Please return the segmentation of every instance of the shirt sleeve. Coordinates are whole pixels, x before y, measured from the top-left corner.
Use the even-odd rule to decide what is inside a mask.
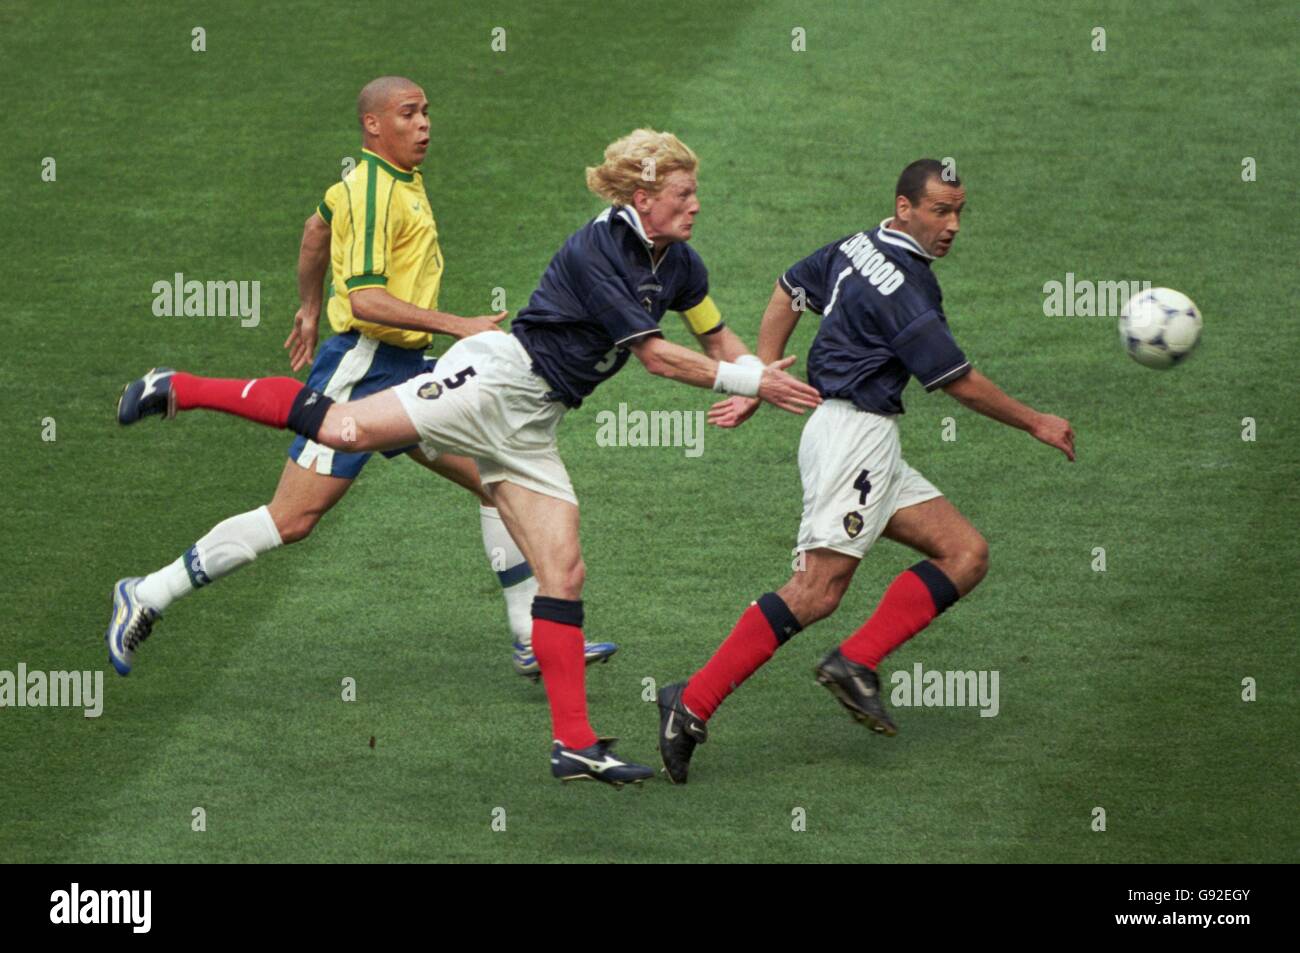
[[[682,288],[675,298],[669,305],[670,309],[684,314],[700,305],[709,294],[708,271],[698,253],[686,243],[678,247],[684,248],[686,273]]]
[[[326,224],[332,225],[334,211],[339,202],[340,194],[345,194],[345,188],[342,182],[337,182],[327,190],[322,200],[318,205],[316,211]]]
[[[365,162],[361,174],[346,184],[345,199],[333,209],[336,222],[334,240],[339,241],[344,249],[342,276],[348,292],[368,287],[384,287],[389,279],[389,252],[394,243],[398,226],[397,216],[392,213],[390,200],[394,182],[380,174],[376,162]]]
[[[689,330],[696,335],[710,334],[723,328],[723,322],[719,311],[709,295],[708,271],[699,255],[688,245],[682,244],[687,257],[685,281],[681,290],[668,307],[681,314]]]
[[[801,297],[809,310],[819,314],[824,312],[829,291],[826,285],[826,277],[830,258],[839,242],[835,242],[820,248],[788,269],[779,280],[782,287],[798,303]]]
[[[930,309],[906,325],[890,343],[891,348],[909,372],[920,381],[927,392],[952,382],[970,371],[971,365],[955,341],[944,317],[938,309]]]
[[[605,249],[593,242],[586,249],[581,261],[576,263],[576,269],[580,274],[581,295],[590,316],[603,326],[617,347],[644,335],[661,333],[658,323],[634,297],[628,286],[628,281],[610,258]]]

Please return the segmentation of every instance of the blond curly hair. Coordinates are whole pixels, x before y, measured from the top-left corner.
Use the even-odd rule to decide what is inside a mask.
[[[634,131],[610,144],[605,150],[603,164],[586,168],[586,182],[589,190],[612,204],[631,205],[634,193],[639,189],[655,195],[662,188],[666,177],[677,170],[694,171],[698,168],[698,158],[692,150],[671,133],[642,128]]]

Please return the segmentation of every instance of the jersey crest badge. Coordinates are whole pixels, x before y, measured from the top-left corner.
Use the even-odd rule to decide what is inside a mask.
[[[653,292],[655,295],[663,290],[663,286],[657,283],[647,282],[638,286],[637,290],[641,295],[640,302],[648,313],[653,313],[654,296],[647,292]]]

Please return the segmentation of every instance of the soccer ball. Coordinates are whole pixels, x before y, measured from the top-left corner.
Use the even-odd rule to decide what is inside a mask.
[[[1120,335],[1128,353],[1138,363],[1148,367],[1165,369],[1180,363],[1188,357],[1198,344],[1202,327],[1202,317],[1196,306],[1186,295],[1168,288],[1157,288],[1137,292],[1123,307],[1119,323]]]

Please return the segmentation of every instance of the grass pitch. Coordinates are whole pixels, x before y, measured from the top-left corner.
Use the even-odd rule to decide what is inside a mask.
[[[15,2],[0,11],[0,62],[6,90],[7,283],[2,371],[4,524],[0,669],[106,670],[103,716],[56,708],[0,708],[0,858],[10,861],[1296,861],[1297,360],[1296,307],[1296,19],[1284,3],[1260,3],[1242,15],[1212,3],[974,5],[735,3],[632,5],[522,4],[485,13],[404,5],[226,4],[216,11]],[[289,436],[208,414],[121,431],[111,414],[122,383],[157,363],[228,377],[288,373],[281,345],[296,305],[294,267],[301,223],[359,145],[352,104],[362,83],[384,72],[413,76],[430,94],[434,141],[424,168],[447,262],[442,308],[484,314],[495,287],[517,311],[561,240],[600,209],[581,179],[607,142],[641,124],[676,131],[702,158],[696,240],[726,319],[752,344],[774,278],[810,250],[886,217],[897,171],[918,156],[955,157],[971,200],[954,253],[936,265],[954,333],[974,363],[1015,396],[1071,419],[1079,438],[1078,463],[914,385],[905,396],[904,453],[986,533],[993,570],[979,589],[888,660],[882,670],[998,671],[1001,710],[990,719],[971,708],[899,708],[897,739],[875,738],[849,720],[810,676],[819,654],[859,625],[913,554],[883,542],[864,563],[840,613],[799,636],[720,710],[685,788],[562,786],[549,779],[545,696],[510,673],[503,605],[483,558],[472,499],[404,460],[374,463],[314,536],[174,605],[125,681],[106,666],[103,640],[112,582],[168,563],[219,520],[269,500]],[[658,762],[644,679],[681,679],[703,663],[749,601],[786,580],[801,501],[795,455],[802,421],[766,408],[738,432],[709,432],[700,458],[675,449],[598,447],[596,414],[608,408],[704,410],[711,397],[629,367],[565,420],[560,442],[583,507],[589,633],[623,645],[588,681],[593,723],[628,755]],[[1204,343],[1189,363],[1165,374],[1138,367],[1121,353],[1112,317],[1045,317],[1043,285],[1071,274],[1087,280],[1146,280],[1186,291],[1206,315]],[[179,271],[188,278],[261,281],[262,319],[154,317],[151,286]],[[809,314],[790,346],[804,356],[816,328]],[[343,678],[356,679],[357,701],[340,700]]]

